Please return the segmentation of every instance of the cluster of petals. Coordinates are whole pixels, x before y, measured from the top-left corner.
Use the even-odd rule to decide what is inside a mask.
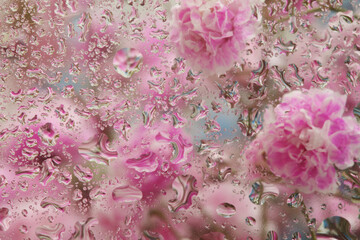
[[[180,55],[190,61],[193,67],[213,72],[224,71],[230,68],[239,57],[239,53],[245,48],[246,41],[253,33],[254,28],[253,24],[254,22],[251,16],[252,11],[249,1],[237,0],[228,2],[216,0],[185,0],[173,8],[173,18],[170,39],[177,49]]]
[[[257,165],[265,165],[272,173],[305,192],[319,191],[324,192],[332,192],[336,190],[336,170],[343,170],[353,166],[360,152],[360,128],[354,116],[345,114],[346,95],[342,95],[331,90],[311,89],[312,90],[294,91],[284,95],[281,103],[274,108],[266,111],[264,117],[264,126],[263,130],[244,153],[246,158]]]

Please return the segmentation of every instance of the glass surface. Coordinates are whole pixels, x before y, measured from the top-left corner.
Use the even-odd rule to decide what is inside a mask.
[[[357,0],[84,0],[1,0],[0,9],[0,240],[45,239],[120,240],[124,239],[205,240],[335,239],[355,240],[360,238],[360,106],[360,6]]]

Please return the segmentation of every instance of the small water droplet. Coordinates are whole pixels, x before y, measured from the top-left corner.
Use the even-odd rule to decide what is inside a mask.
[[[114,57],[113,62],[114,67],[117,73],[126,78],[129,78],[134,74],[140,71],[142,66],[143,59],[143,55],[137,50],[133,48],[124,48],[120,50],[119,50]]]
[[[0,231],[6,231],[10,228],[10,224],[9,209],[7,208],[0,208]]]
[[[229,218],[236,214],[236,210],[235,206],[229,203],[223,203],[219,205],[218,206],[216,210],[217,214],[225,218]]]
[[[21,225],[19,228],[20,233],[25,234],[28,232],[28,229],[26,225]]]
[[[38,135],[41,139],[44,144],[50,146],[54,146],[56,145],[56,141],[59,137],[59,134],[58,134],[53,130],[52,125],[51,123],[46,123],[46,124],[40,127],[38,131]]]
[[[274,231],[270,231],[267,233],[266,240],[278,240],[278,236],[276,232]]]
[[[249,226],[253,226],[256,222],[255,218],[254,218],[250,216],[245,219],[247,225]]]
[[[301,239],[301,234],[298,232],[294,232],[296,233],[293,233],[291,240],[301,240],[302,238]]]

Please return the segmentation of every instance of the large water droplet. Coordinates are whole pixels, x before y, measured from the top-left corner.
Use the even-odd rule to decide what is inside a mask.
[[[55,199],[50,197],[46,197],[41,201],[40,205],[42,208],[46,208],[48,206],[52,206],[56,209],[60,210],[60,211],[64,212],[65,208],[70,205],[70,201],[65,200]]]
[[[22,166],[14,173],[17,175],[22,177],[35,178],[40,172],[40,168],[36,166]]]
[[[52,181],[59,172],[58,168],[55,166],[58,165],[61,161],[62,160],[58,157],[52,157],[54,158],[49,158],[45,160],[42,162],[42,166],[40,174],[40,178],[39,181],[40,181],[42,185],[46,186],[47,184],[48,183]]]
[[[273,185],[265,183],[263,183],[259,181],[256,181],[252,186],[252,191],[249,196],[251,202],[258,205],[262,205],[264,204],[266,200],[275,198],[279,195],[279,191],[277,187]]]
[[[162,133],[158,133],[155,138],[158,141],[162,141],[169,142],[171,145],[173,150],[172,153],[172,157],[170,161],[174,164],[177,164],[182,163],[188,160],[188,154],[192,151],[193,147],[192,144],[188,143],[181,134],[176,135],[172,137],[169,137]]]
[[[93,200],[102,198],[106,193],[101,187],[97,186],[95,187],[90,191],[89,195],[90,199],[94,199]]]
[[[124,48],[120,50],[119,50],[114,57],[113,62],[114,67],[116,71],[117,72],[122,76],[126,78],[129,78],[134,74],[140,71],[142,66],[143,59],[143,55],[137,50],[133,48]]]
[[[125,164],[126,164],[127,167],[134,169],[139,172],[153,172],[157,169],[158,165],[158,163],[156,154],[152,152],[147,152],[149,153],[141,154],[139,158],[134,158],[126,160]]]
[[[80,145],[78,149],[80,155],[87,160],[95,162],[99,164],[109,165],[111,160],[116,160],[118,155],[117,151],[113,150],[109,148],[109,141],[108,136],[103,133],[102,133],[97,138],[97,136],[92,139],[91,140]]]
[[[295,193],[291,194],[287,200],[287,204],[288,206],[293,208],[297,208],[302,205],[303,201],[303,195],[302,197],[301,193]]]
[[[65,230],[65,228],[63,224],[59,223],[54,226],[49,226],[43,225],[37,228],[35,232],[36,234],[36,235],[39,239],[60,240],[62,239],[62,234]]]
[[[95,240],[95,238],[94,234],[91,230],[91,227],[94,225],[98,224],[98,220],[94,218],[91,217],[86,220],[87,221],[80,222],[76,222],[75,225],[75,230],[69,240]]]
[[[124,185],[126,186],[121,186],[114,189],[112,193],[112,196],[115,201],[117,201],[121,203],[130,203],[135,202],[141,200],[143,196],[142,191],[137,188],[132,186]]]
[[[332,216],[334,217],[327,218],[324,220],[320,226],[317,231],[317,236],[322,238],[329,239],[339,239],[354,240],[359,239],[354,235],[350,232],[350,230],[351,226],[348,220],[342,217],[338,216]]]
[[[217,214],[225,218],[229,218],[236,214],[236,210],[235,206],[229,203],[223,203],[219,205],[218,206],[216,210]]]
[[[196,178],[194,176],[188,175],[184,175],[182,176],[178,176],[174,181],[172,185],[173,190],[176,192],[176,198],[169,201],[168,206],[169,204],[169,209],[173,212],[177,211],[181,208],[188,208],[191,204],[191,200],[192,196],[197,195],[198,191],[195,187],[196,182]]]
[[[78,179],[81,182],[88,182],[92,180],[93,176],[93,174],[90,168],[84,167],[80,165],[76,165],[74,168],[74,174]]]

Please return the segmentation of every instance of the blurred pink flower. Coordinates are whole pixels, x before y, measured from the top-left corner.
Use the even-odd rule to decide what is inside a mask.
[[[303,91],[294,91],[285,95],[281,103],[274,109],[267,110],[264,117],[264,128],[257,138],[245,152],[245,158],[258,165],[268,165],[272,173],[282,178],[295,186],[306,192],[318,191],[331,192],[336,189],[336,168],[343,170],[352,166],[356,157],[360,152],[360,129],[354,117],[352,116],[344,116],[346,100],[346,95],[341,95],[331,90],[312,89]]]
[[[252,34],[254,27],[251,17],[251,8],[249,2],[236,0],[229,4],[225,4],[221,1],[213,0],[187,0],[181,2],[181,5],[173,8],[173,18],[170,39],[176,46],[178,52],[195,66],[211,72],[216,71],[224,71],[229,69],[237,59],[241,50],[245,49],[245,40]]]

